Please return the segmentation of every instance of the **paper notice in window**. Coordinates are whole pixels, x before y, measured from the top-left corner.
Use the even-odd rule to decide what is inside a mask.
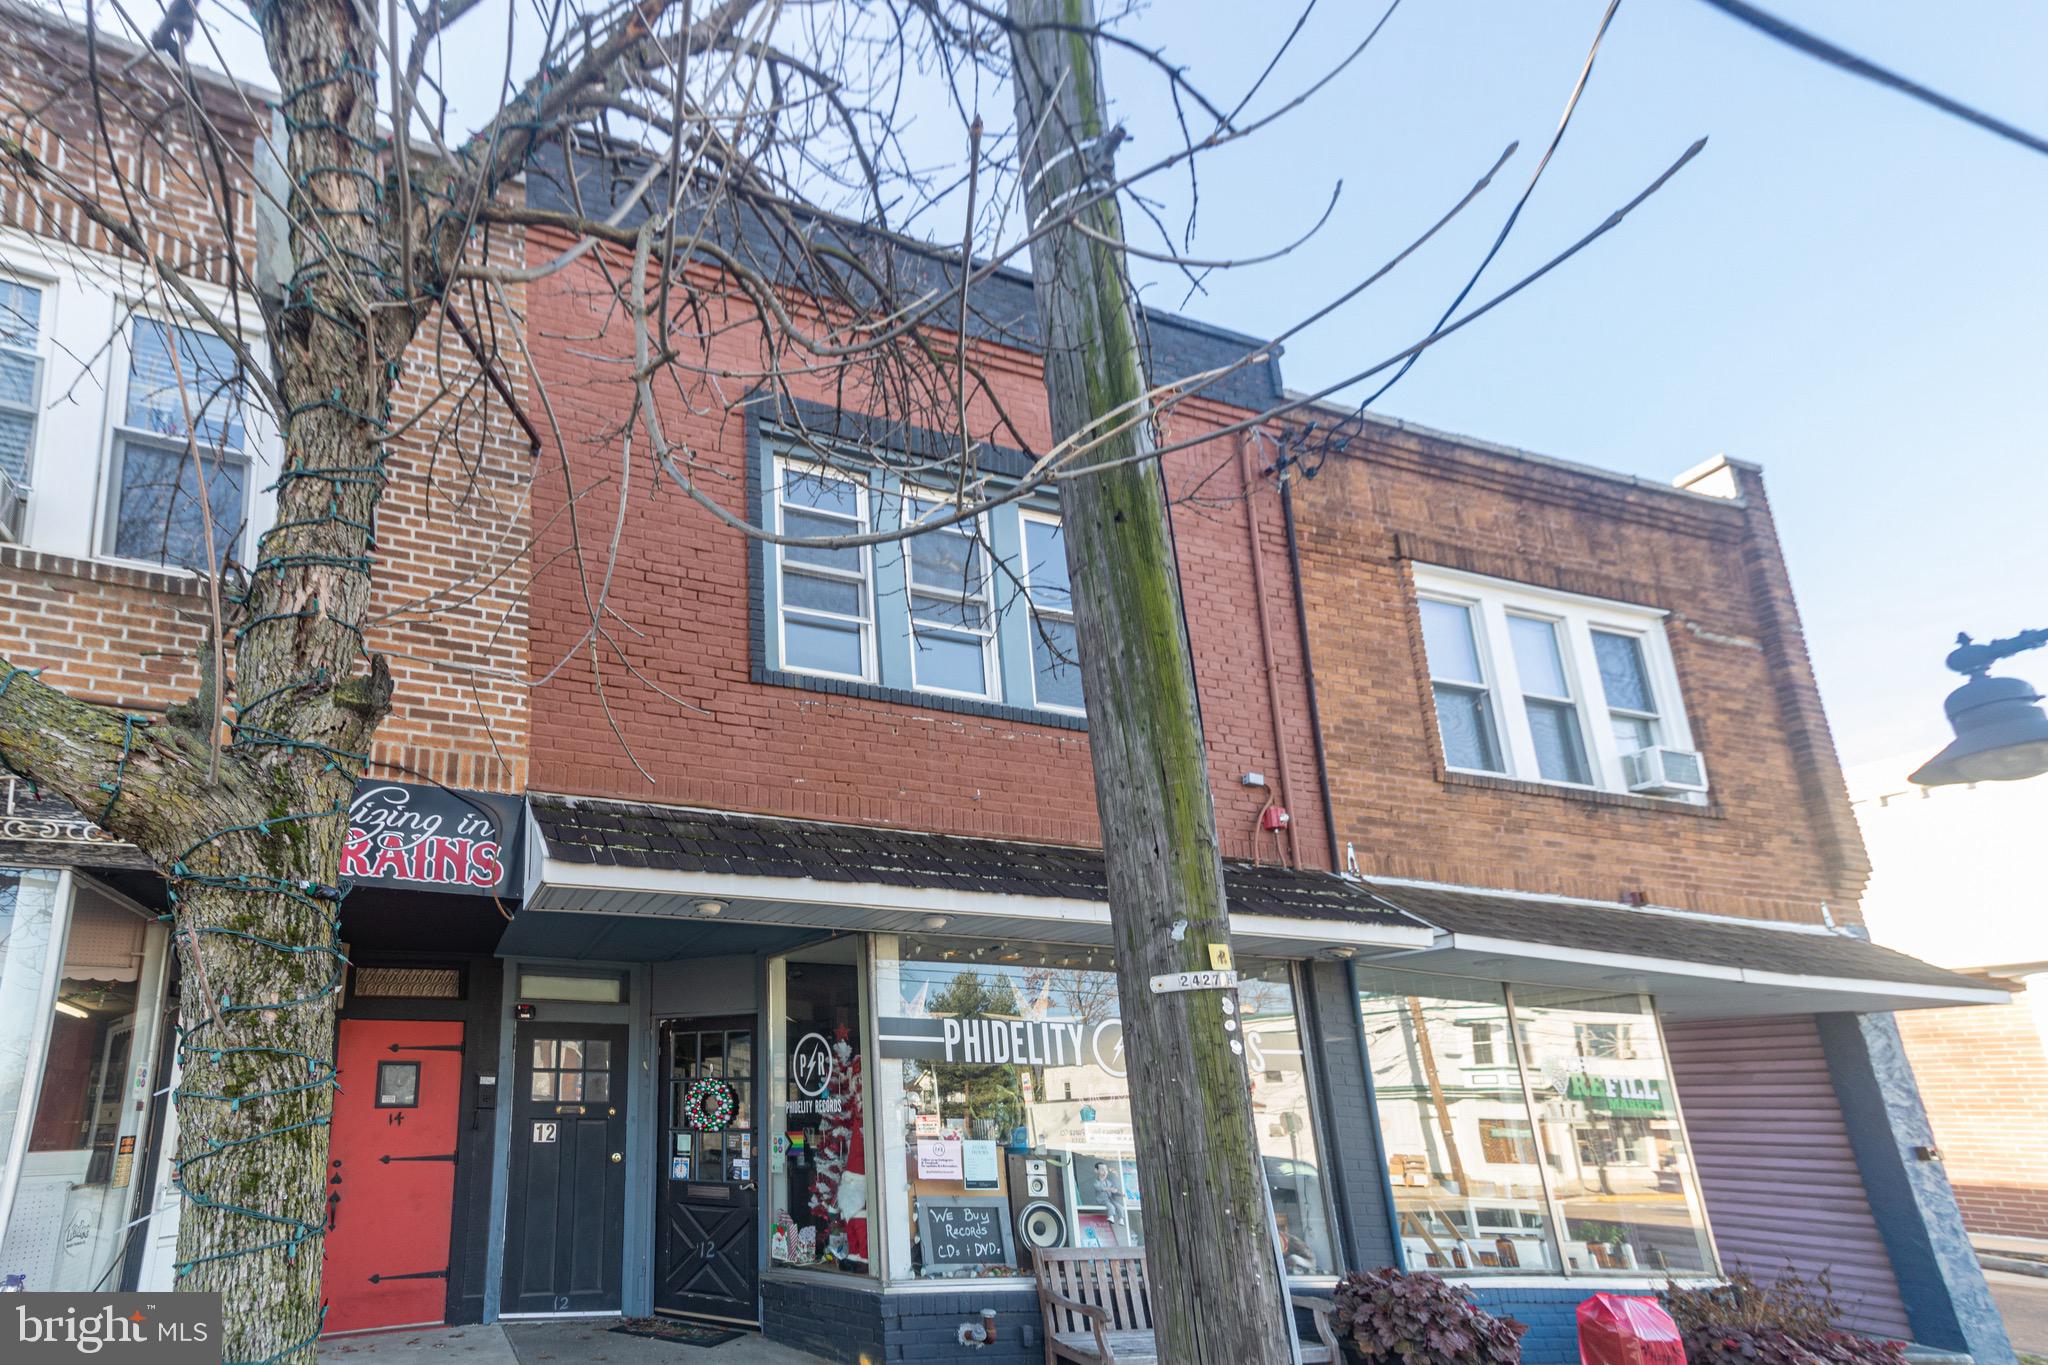
[[[963,1180],[963,1142],[950,1138],[917,1138],[917,1175],[920,1180],[957,1181]]]
[[[961,1143],[963,1180],[966,1189],[992,1191],[1000,1189],[998,1143],[992,1140],[968,1140]]]

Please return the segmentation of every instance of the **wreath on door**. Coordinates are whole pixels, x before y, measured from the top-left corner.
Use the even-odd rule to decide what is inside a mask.
[[[687,1126],[698,1131],[722,1131],[731,1124],[736,1114],[737,1096],[733,1087],[724,1080],[703,1078],[692,1082],[686,1090],[682,1099],[682,1117]]]

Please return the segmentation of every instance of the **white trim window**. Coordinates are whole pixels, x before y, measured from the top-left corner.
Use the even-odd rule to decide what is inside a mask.
[[[23,536],[27,492],[31,478],[43,378],[42,338],[45,288],[19,279],[0,275],[0,539],[17,542]]]
[[[1473,603],[1425,595],[1419,603],[1432,691],[1446,760],[1454,769],[1501,774],[1507,771],[1500,747],[1492,697],[1473,619]]]
[[[875,666],[872,558],[869,547],[823,548],[778,545],[777,552],[779,600],[776,604],[782,666],[790,671],[862,681],[873,681]],[[869,491],[865,483],[834,468],[778,460],[774,465],[776,526],[781,535],[820,539],[864,534],[869,526]]]
[[[1026,509],[1021,516],[1025,552],[1024,583],[1029,604],[1035,703],[1038,707],[1077,715],[1085,712],[1072,593],[1060,518],[1049,513]]]
[[[1690,750],[1691,740],[1663,627],[1664,612],[1418,564],[1415,579],[1429,678],[1447,768],[1579,788],[1629,791],[1624,758],[1657,745]]]
[[[985,700],[995,696],[998,686],[992,581],[982,520],[970,518],[907,537],[904,544],[913,687],[917,690]],[[958,504],[941,496],[912,492],[904,499],[907,526],[937,520],[951,514]]]
[[[124,560],[196,570],[214,567],[231,556],[240,558],[250,505],[250,450],[243,376],[233,349],[216,335],[138,314],[129,321],[125,383],[114,411],[106,496],[105,553]],[[206,513],[202,513],[199,471],[194,468],[193,446],[203,469]],[[211,514],[213,565],[207,564],[207,514]]]

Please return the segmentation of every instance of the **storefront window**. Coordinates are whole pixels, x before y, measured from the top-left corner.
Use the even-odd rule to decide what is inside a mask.
[[[1543,1147],[1548,1156],[1553,1197],[1562,1214],[1565,1263],[1574,1271],[1703,1271],[1713,1265],[1656,1022],[1644,998],[1636,995],[1606,996],[1571,990],[1519,987],[1514,990],[1517,1041],[1525,1059]]]
[[[1576,1274],[1711,1271],[1712,1257],[1655,1018],[1646,997],[1503,985],[1410,972],[1359,970],[1360,1005],[1403,1249],[1408,1265],[1462,1274],[1555,1271]]]
[[[1358,973],[1363,1023],[1402,1245],[1408,1266],[1455,1273],[1556,1270],[1542,1177],[1508,1023],[1505,991],[1495,983],[1360,969]]]
[[[0,869],[0,1194],[11,1175],[9,1160],[24,1113],[26,1085],[31,1059],[39,1055],[50,1020],[51,1004],[45,997],[55,925],[59,874],[53,871]],[[0,1197],[0,1212],[7,1202]]]
[[[867,1274],[870,1267],[864,1076],[859,967],[856,941],[847,937],[770,963],[770,1177],[774,1207],[770,1236],[771,1265]]]
[[[948,1279],[1028,1275],[1032,1248],[1143,1246],[1145,1224],[1114,974],[1104,951],[1043,945],[1012,946],[927,937],[876,940],[880,1135],[890,1232],[889,1269],[895,1278]],[[1326,1272],[1334,1263],[1289,971],[1284,964],[1244,963],[1239,1000],[1259,1138],[1275,1206],[1276,1228],[1295,1273]]]
[[[160,1019],[166,933],[148,917],[83,884],[74,884],[62,966],[45,1025],[3,1035],[24,1048],[45,1037],[34,1106],[15,1120],[28,1125],[0,1257],[8,1274],[22,1275],[29,1291],[80,1291],[105,1284],[123,1250],[123,1235],[141,1183],[156,1027]],[[17,944],[10,939],[2,973],[10,979]],[[25,878],[13,901],[18,922],[27,886]],[[11,1060],[0,1071],[16,1071]],[[0,997],[13,988],[8,978]]]

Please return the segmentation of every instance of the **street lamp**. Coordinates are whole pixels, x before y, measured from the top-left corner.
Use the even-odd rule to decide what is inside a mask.
[[[1993,662],[2048,643],[2048,630],[2031,630],[2009,638],[1976,645],[1967,634],[1958,635],[1958,647],[1947,657],[1947,666],[1968,679],[1946,699],[1945,708],[1957,738],[1910,777],[1912,783],[1929,786],[2026,779],[2048,772],[2048,718],[2038,704],[2044,698],[2022,679],[1987,676]]]

